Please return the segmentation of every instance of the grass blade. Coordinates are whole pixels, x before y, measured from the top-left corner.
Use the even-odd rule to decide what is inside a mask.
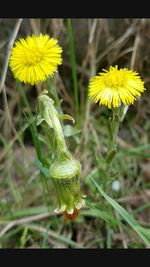
[[[74,44],[73,37],[72,24],[71,19],[68,18],[67,21],[68,40],[69,42],[70,58],[72,70],[72,74],[74,90],[75,106],[76,115],[78,115],[79,108],[78,97],[78,86],[77,77],[76,64],[75,55]]]
[[[114,200],[106,194],[100,186],[101,185],[98,185],[96,181],[91,177],[92,180],[98,190],[102,195],[111,205],[122,217],[137,233],[147,245],[150,245],[150,229],[146,229],[139,225],[139,224],[127,211]]]

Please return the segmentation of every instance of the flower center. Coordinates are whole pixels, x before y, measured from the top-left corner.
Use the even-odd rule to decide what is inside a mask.
[[[38,50],[40,49],[34,48],[31,49],[26,52],[28,53],[25,53],[25,61],[24,61],[26,66],[33,66],[39,63],[42,59],[41,51]]]
[[[112,71],[109,72],[111,73],[107,73],[105,74],[105,78],[104,80],[105,86],[110,88],[111,87],[113,89],[115,89],[119,87],[123,87],[125,86],[126,78],[124,74],[125,73],[123,73],[120,71],[116,70],[112,70]]]

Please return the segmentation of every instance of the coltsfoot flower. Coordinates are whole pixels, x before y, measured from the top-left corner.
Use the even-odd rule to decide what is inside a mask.
[[[133,104],[136,99],[141,96],[141,93],[145,90],[144,85],[144,83],[137,72],[124,68],[118,69],[118,68],[117,64],[115,67],[111,66],[108,71],[104,69],[102,73],[101,71],[98,76],[94,76],[90,81],[89,86],[89,96],[93,99],[95,103],[99,102],[99,105],[104,105],[111,109],[111,108],[115,108],[119,107],[122,102],[124,105],[128,105]]]
[[[61,58],[62,48],[58,44],[58,40],[51,38],[47,35],[40,34],[39,36],[33,35],[29,36],[25,39],[21,38],[20,40],[16,42],[14,48],[13,46],[12,52],[10,58],[10,66],[14,75],[14,77],[22,82],[33,85],[45,81],[49,76],[53,76],[56,71],[58,66],[62,63],[62,56]]]

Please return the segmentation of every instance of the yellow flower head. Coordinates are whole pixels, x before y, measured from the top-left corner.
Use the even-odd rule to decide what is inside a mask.
[[[91,79],[89,85],[89,96],[93,99],[95,103],[99,102],[100,105],[104,105],[111,109],[111,108],[115,108],[119,106],[120,106],[122,102],[124,105],[128,105],[133,104],[136,99],[141,96],[141,92],[145,91],[144,84],[137,72],[132,71],[125,68],[123,69],[118,69],[118,68],[117,64],[115,67],[110,67],[108,71],[107,70],[103,70],[104,72],[99,73],[99,76],[96,76]]]
[[[10,66],[13,72],[15,78],[19,79],[22,82],[27,83],[32,85],[37,84],[46,80],[49,76],[53,76],[54,72],[57,71],[57,66],[62,63],[61,52],[62,54],[62,48],[58,45],[58,41],[54,38],[50,38],[48,35],[44,35],[40,34],[39,36],[33,35],[29,36],[25,39],[21,38],[20,40],[16,42],[14,48],[13,46],[12,52],[10,58]]]

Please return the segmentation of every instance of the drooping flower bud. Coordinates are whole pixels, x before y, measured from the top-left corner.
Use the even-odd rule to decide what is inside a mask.
[[[79,214],[79,209],[85,205],[85,201],[84,200],[85,196],[81,194],[80,184],[80,180],[81,166],[80,162],[73,157],[69,151],[67,146],[63,132],[62,127],[59,120],[59,115],[56,110],[54,106],[54,101],[47,95],[47,91],[45,89],[39,97],[39,104],[38,125],[43,121],[45,121],[49,128],[53,128],[56,141],[56,151],[54,155],[54,158],[49,169],[50,177],[53,183],[55,188],[58,205],[57,209],[55,209],[56,213],[60,213],[63,212],[65,217],[69,221],[74,220]],[[63,117],[72,118],[68,115],[63,115]]]
[[[61,212],[65,212],[67,218],[67,214],[72,215],[74,220],[74,215],[78,213],[76,210],[78,210],[85,205],[84,197],[81,192],[80,185],[80,178],[79,178],[81,170],[81,164],[75,159],[72,156],[69,151],[64,151],[66,152],[58,152],[55,157],[53,162],[50,167],[50,176],[55,186],[58,204],[58,208],[55,210],[57,213]],[[72,216],[68,216],[68,220],[71,220]]]

